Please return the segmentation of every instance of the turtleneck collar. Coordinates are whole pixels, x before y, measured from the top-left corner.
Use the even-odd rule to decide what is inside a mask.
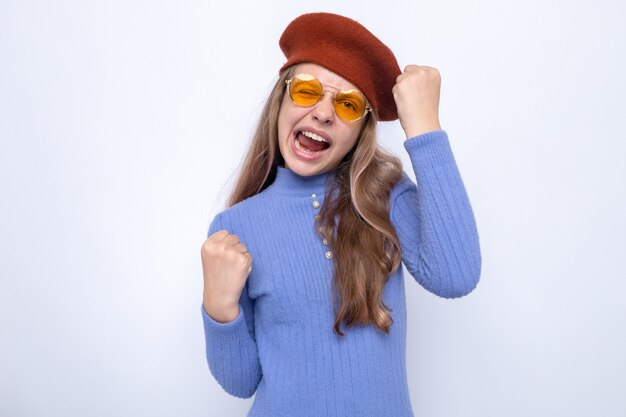
[[[283,194],[304,195],[309,195],[313,193],[320,195],[324,195],[325,183],[328,177],[334,175],[334,170],[325,173],[308,176],[302,176],[283,166],[278,166],[275,181],[267,188]]]

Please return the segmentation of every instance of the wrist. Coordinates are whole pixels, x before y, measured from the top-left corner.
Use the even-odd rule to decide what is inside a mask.
[[[434,131],[441,130],[441,127],[438,121],[435,122],[414,124],[409,125],[405,127],[403,126],[405,133],[407,139],[408,139],[430,132]]]
[[[214,308],[213,306],[203,303],[204,308],[207,315],[217,322],[222,323],[226,323],[234,321],[238,317],[240,313],[238,305],[233,308]]]
[[[225,303],[216,302],[212,300],[205,294],[203,298],[203,306],[207,314],[216,321],[223,323],[232,321],[236,319],[239,314],[239,302],[224,304]]]

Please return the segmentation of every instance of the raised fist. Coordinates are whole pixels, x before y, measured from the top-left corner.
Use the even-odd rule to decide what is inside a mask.
[[[209,236],[202,246],[201,255],[203,268],[204,284],[203,304],[207,314],[217,321],[223,323],[233,321],[239,314],[239,300],[247,279],[252,269],[252,258],[247,249],[246,245],[240,241],[239,237],[224,230],[220,230]]]
[[[396,103],[400,123],[408,139],[428,132],[441,129],[438,115],[441,80],[439,72],[436,68],[425,66],[409,65],[405,67],[404,72],[397,77],[395,85],[392,90],[393,96]]]

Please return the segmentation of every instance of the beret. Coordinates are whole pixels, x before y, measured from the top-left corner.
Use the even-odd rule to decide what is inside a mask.
[[[386,45],[359,23],[347,17],[329,13],[310,13],[299,16],[287,26],[280,38],[279,45],[288,61],[280,68],[279,73],[291,66],[299,63],[310,62],[323,66],[354,84],[367,98],[380,121],[392,121],[398,118],[397,110],[393,96],[392,89],[401,70],[393,53]]]

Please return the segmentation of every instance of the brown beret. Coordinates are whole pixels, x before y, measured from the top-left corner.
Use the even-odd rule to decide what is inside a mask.
[[[401,72],[396,59],[391,50],[361,24],[347,17],[329,13],[312,13],[299,16],[287,26],[278,42],[288,61],[280,68],[279,73],[288,67],[303,62],[311,62],[322,66],[334,72],[352,83],[363,92],[381,121],[392,121],[398,118],[396,107],[392,92],[397,77]]]

